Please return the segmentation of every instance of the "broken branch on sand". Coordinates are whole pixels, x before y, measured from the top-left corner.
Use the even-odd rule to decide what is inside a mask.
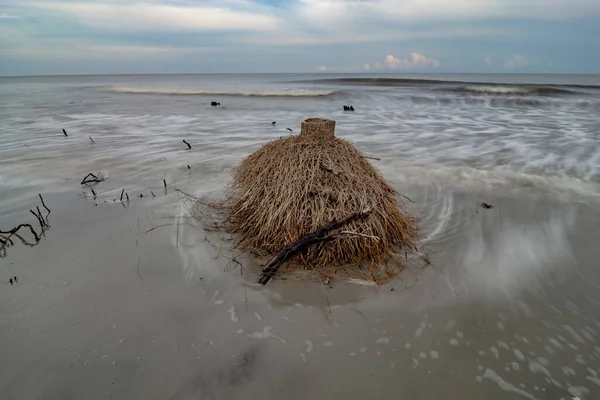
[[[183,143],[184,143],[188,146],[188,150],[193,148],[192,147],[184,138]]]
[[[66,136],[67,138],[68,135],[65,129],[64,128],[62,129],[64,136]]]
[[[40,225],[41,232],[38,234],[31,224],[25,223],[17,226],[7,231],[0,230],[0,258],[6,257],[6,248],[15,244],[11,238],[13,236],[18,238],[26,245],[33,246],[39,242],[46,229],[50,228],[50,226],[42,214],[38,205],[36,208],[37,212],[31,209],[29,210],[37,219]],[[34,237],[35,243],[33,244],[28,242],[19,235],[18,232],[21,228],[28,228]],[[41,195],[41,193],[39,196],[42,201],[43,206],[47,209],[49,215],[51,211],[45,204]]]
[[[89,174],[85,176],[81,182],[81,184],[91,183],[95,182],[99,183],[103,181],[105,179],[101,176],[96,176],[95,174],[91,173],[89,173]]]
[[[10,235],[6,238],[9,239],[13,235],[17,233],[20,229],[25,227],[29,228],[29,229],[33,235],[37,243],[40,239],[40,237],[31,225],[27,223],[23,224],[21,224],[16,227],[15,227],[9,231],[0,231],[1,234],[6,234]]]
[[[93,137],[89,136],[90,141],[94,144],[95,144],[95,141],[91,138]]]
[[[43,206],[48,212],[48,214],[51,213],[51,210],[47,207],[41,194],[39,194],[40,199]]]
[[[352,214],[339,221],[334,220],[325,226],[311,233],[300,238],[290,245],[286,246],[275,255],[266,265],[258,281],[259,284],[265,285],[275,274],[281,265],[297,254],[306,247],[313,244],[332,241],[346,232],[335,234],[329,234],[330,231],[340,227],[354,220],[368,216],[371,211],[370,207],[363,210]],[[358,235],[353,232],[347,232],[353,235]]]
[[[32,214],[37,218],[40,225],[40,229],[44,229],[45,224],[41,215],[36,214],[33,210],[29,210],[31,214]]]

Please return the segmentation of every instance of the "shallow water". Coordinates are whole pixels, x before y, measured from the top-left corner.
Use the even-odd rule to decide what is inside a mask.
[[[0,261],[0,340],[0,391],[9,398],[155,398],[160,399],[307,398],[360,398],[369,397],[522,399],[596,399],[600,394],[600,331],[599,212],[598,99],[589,86],[580,94],[520,95],[489,93],[468,96],[447,86],[377,86],[315,82],[315,76],[176,77],[95,77],[2,79],[0,154],[0,223],[10,227],[29,216],[27,210],[37,204],[40,191],[53,211],[45,239],[32,249],[17,242]],[[337,135],[352,140],[365,154],[382,159],[373,163],[396,188],[416,202],[405,204],[417,218],[432,266],[411,265],[398,279],[382,287],[361,286],[336,278],[331,289],[318,281],[272,281],[265,288],[254,285],[259,264],[237,255],[243,266],[227,259],[233,257],[218,234],[207,235],[187,217],[188,211],[173,187],[207,196],[218,194],[237,162],[265,141],[299,130],[300,120],[317,115],[337,120]],[[536,77],[525,84],[590,86],[591,77]],[[107,179],[94,187],[97,197],[79,183],[86,173],[102,171]],[[197,92],[210,89],[212,95],[114,92],[114,88]],[[130,195],[130,202],[115,201],[124,187]],[[344,114],[342,104],[353,104],[357,111]],[[508,83],[505,77],[489,77],[490,83]],[[18,284],[8,285],[8,276],[19,276]],[[494,205],[490,210],[479,207],[482,200]],[[210,107],[210,100],[221,101],[222,107]],[[185,151],[184,137],[194,149]],[[313,89],[319,96],[306,96]]]
[[[199,176],[223,174],[223,179],[234,164],[266,141],[298,131],[302,119],[319,116],[337,120],[337,136],[349,139],[368,155],[382,159],[377,165],[388,177],[477,189],[490,187],[572,197],[584,201],[598,199],[600,192],[600,149],[597,132],[600,127],[600,78],[595,76],[529,77],[531,82],[555,89],[568,90],[569,94],[512,93],[532,85],[498,85],[503,76],[445,76],[446,80],[490,81],[495,93],[464,92],[465,84],[428,84],[384,87],[373,85],[349,85],[329,74],[326,81],[314,80],[324,75],[220,75],[176,76],[128,76],[0,78],[0,181],[6,189],[0,195],[0,210],[16,210],[19,202],[40,191],[72,191],[87,172],[102,172],[109,178],[102,187],[108,197],[124,187],[137,192],[153,187],[160,187],[163,179],[173,183],[178,179],[195,179]],[[343,104],[354,104],[356,112],[343,112]],[[192,144],[194,150],[186,152],[183,138]],[[503,80],[519,81],[525,78],[518,75]],[[218,107],[209,106],[212,100],[223,103]],[[186,175],[187,165],[191,165],[192,175]]]

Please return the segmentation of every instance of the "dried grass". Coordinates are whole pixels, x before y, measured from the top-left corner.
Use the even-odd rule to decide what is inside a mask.
[[[325,276],[331,276],[341,268],[348,270],[348,266],[358,266],[363,275],[373,277],[373,271],[377,270],[379,275],[390,276],[391,272],[386,267],[402,247],[414,249],[415,228],[414,220],[402,212],[398,193],[384,181],[379,173],[354,146],[345,140],[334,137],[332,128],[331,135],[315,134],[304,134],[282,138],[268,143],[245,159],[235,171],[226,201],[222,205],[226,213],[224,228],[232,234],[237,247],[256,256],[264,257],[271,256],[298,239],[328,224],[334,219],[339,220],[363,209],[372,209],[368,217],[348,223],[337,231],[338,236],[334,241],[312,246],[287,265],[288,269],[313,269]]]

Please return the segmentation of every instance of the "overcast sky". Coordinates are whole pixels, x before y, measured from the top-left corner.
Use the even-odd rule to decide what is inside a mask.
[[[499,72],[600,73],[600,0],[88,0],[0,0],[0,75],[130,73],[297,72]]]

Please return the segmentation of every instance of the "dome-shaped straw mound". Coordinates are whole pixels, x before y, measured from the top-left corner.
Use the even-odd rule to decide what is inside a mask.
[[[302,123],[301,135],[282,138],[268,143],[245,159],[236,169],[227,202],[228,217],[224,227],[233,234],[239,248],[258,256],[272,256],[299,239],[320,229],[334,221],[340,221],[353,215],[350,221],[328,232],[329,239],[305,246],[289,260],[287,266],[315,270],[328,277],[339,269],[350,265],[366,267],[371,277],[374,267],[382,270],[402,246],[412,248],[415,231],[413,220],[401,212],[398,192],[389,186],[359,151],[348,142],[334,136],[335,121],[322,119],[308,119]]]

